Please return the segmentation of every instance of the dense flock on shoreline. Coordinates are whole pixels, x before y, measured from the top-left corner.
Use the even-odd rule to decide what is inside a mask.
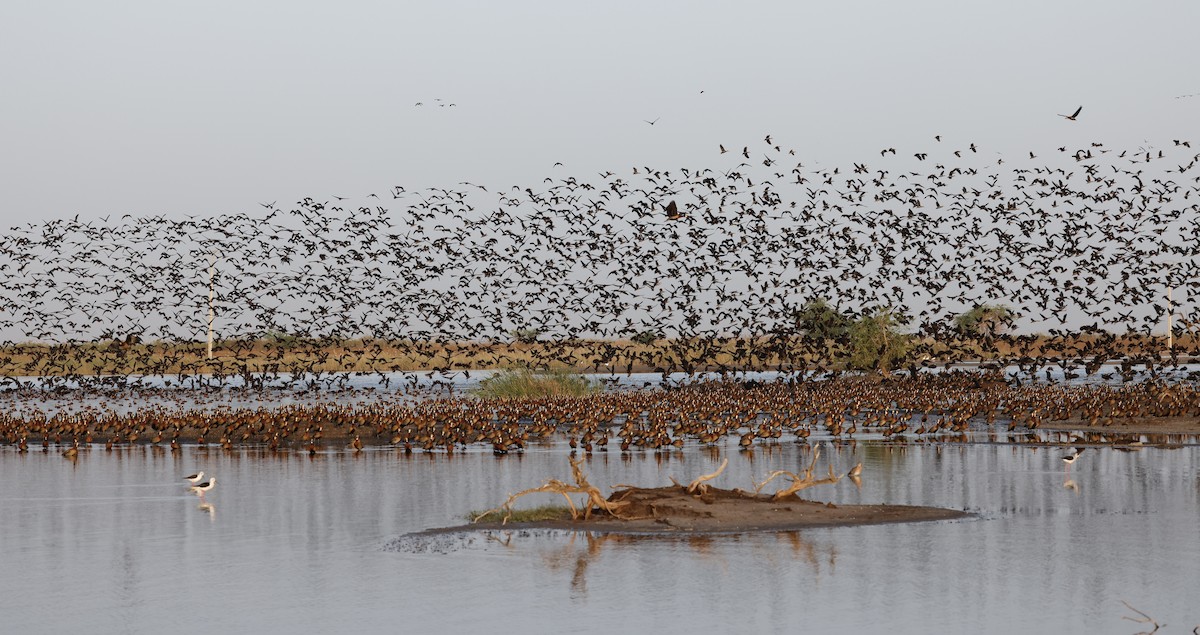
[[[1038,427],[1055,422],[1073,422],[1089,442],[1123,446],[1140,445],[1141,436],[1123,431],[1126,422],[1139,418],[1194,419],[1200,415],[1200,393],[1194,386],[1145,383],[1121,386],[1010,386],[993,374],[958,372],[914,377],[846,377],[821,381],[737,381],[707,382],[674,389],[609,392],[583,397],[504,399],[443,398],[404,402],[379,400],[359,403],[321,403],[200,409],[194,404],[146,406],[120,415],[100,405],[77,404],[49,415],[42,400],[33,398],[0,414],[0,441],[23,452],[54,449],[73,453],[102,444],[107,450],[142,443],[179,450],[182,443],[233,449],[254,446],[280,452],[360,451],[366,446],[392,446],[407,452],[452,453],[486,448],[498,455],[522,452],[529,444],[565,440],[579,452],[638,451],[669,452],[686,445],[721,446],[736,444],[744,449],[784,442],[807,443],[810,435],[842,442],[866,435],[901,441],[966,440],[967,433],[985,431],[994,439],[1045,443]]]
[[[770,138],[720,156],[720,167],[662,170],[644,166],[586,177],[555,174],[535,186],[495,191],[479,184],[411,192],[400,186],[355,201],[308,198],[290,207],[264,202],[258,212],[180,219],[157,216],[54,220],[14,228],[0,239],[0,330],[9,341],[0,355],[0,374],[82,384],[140,375],[241,377],[249,384],[269,378],[386,374],[401,368],[398,357],[418,358],[430,371],[525,365],[678,372],[826,367],[848,346],[843,335],[817,339],[804,324],[803,310],[821,300],[854,317],[886,313],[907,326],[916,344],[903,364],[983,358],[1032,367],[1049,363],[1096,365],[1112,358],[1159,366],[1199,353],[1189,307],[1167,307],[1166,290],[1188,298],[1197,286],[1199,156],[1184,139],[1155,148],[1062,147],[1007,159],[965,140],[936,139],[910,158],[892,148],[844,168],[807,163]],[[967,338],[953,329],[954,316],[986,303],[1004,304],[1024,323],[1052,325],[1044,337],[999,332]],[[1163,361],[1161,342],[1149,339],[1169,309],[1180,310],[1173,356]],[[212,360],[200,354],[207,331],[211,275],[218,352]],[[1121,335],[1141,336],[1149,345],[1131,349]],[[534,342],[513,359],[514,339]],[[578,342],[593,342],[587,357],[579,356]]]

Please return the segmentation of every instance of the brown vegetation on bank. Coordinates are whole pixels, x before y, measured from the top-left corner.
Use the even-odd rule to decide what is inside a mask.
[[[232,377],[285,373],[377,373],[432,370],[451,371],[501,369],[516,366],[608,373],[675,371],[840,369],[851,352],[835,340],[782,337],[662,339],[639,343],[627,340],[584,340],[520,342],[447,342],[368,339],[328,340],[297,338],[217,341],[211,361],[204,342],[166,342],[110,341],[58,344],[22,343],[0,347],[0,376],[209,375]],[[907,365],[940,364],[973,361],[1038,359],[1047,360],[1080,359],[1089,361],[1127,358],[1161,360],[1166,350],[1166,338],[1135,334],[1078,333],[1062,335],[998,336],[991,340],[912,338]],[[1195,353],[1200,340],[1189,334],[1174,339],[1174,348],[1181,354]]]

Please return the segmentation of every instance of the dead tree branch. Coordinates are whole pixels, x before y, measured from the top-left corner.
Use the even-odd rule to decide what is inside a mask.
[[[1150,616],[1132,606],[1122,599],[1122,603],[1130,610],[1141,616],[1141,617],[1122,616],[1123,619],[1142,624],[1149,624],[1153,625],[1153,629],[1148,631],[1143,631],[1138,635],[1148,635],[1155,632],[1166,624],[1160,624]]]
[[[688,494],[694,494],[698,491],[702,495],[706,494],[709,486],[705,483],[715,478],[721,474],[728,465],[728,458],[725,458],[717,470],[711,473],[700,476],[691,482],[687,487]]]
[[[814,478],[813,474],[815,466],[820,454],[819,448],[813,452],[813,459],[802,474],[784,470],[777,470],[769,474],[763,482],[755,484],[755,493],[758,494],[766,485],[779,476],[784,476],[791,480],[791,485],[777,491],[772,497],[773,500],[779,500],[792,495],[804,489],[821,484],[830,484],[838,482],[842,477],[834,474],[831,463],[828,467],[828,476],[820,479]]]
[[[493,514],[504,513],[501,524],[506,524],[512,515],[512,505],[517,499],[530,494],[546,492],[560,494],[566,499],[573,520],[578,520],[582,514],[584,520],[589,519],[595,508],[620,518],[620,510],[627,504],[619,501],[611,502],[605,499],[598,488],[590,484],[581,468],[582,460],[569,459],[576,485],[571,485],[556,479],[551,479],[541,486],[524,490],[512,495],[500,506],[477,515],[472,522],[477,522]],[[572,499],[570,494],[583,494],[587,496],[581,504],[582,511],[577,507]]]

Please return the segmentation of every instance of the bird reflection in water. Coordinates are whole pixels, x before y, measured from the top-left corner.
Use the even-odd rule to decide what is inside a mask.
[[[212,503],[202,502],[198,505],[197,509],[207,514],[212,522],[215,522],[216,512],[215,506]]]
[[[1079,493],[1079,486],[1077,482],[1073,479],[1068,478],[1063,484],[1064,488],[1077,494]]]
[[[794,556],[809,563],[815,573],[820,573],[821,560],[816,544],[803,539],[799,531],[787,531],[776,534],[778,540],[789,545]],[[836,565],[837,549],[831,545],[828,549],[828,563],[831,573]]]
[[[586,595],[587,591],[586,573],[589,566],[600,554],[604,544],[620,536],[613,534],[597,534],[590,532],[576,532],[571,534],[567,544],[560,549],[543,556],[543,560],[551,570],[561,570],[570,567],[572,573],[570,583],[571,590],[580,595]],[[586,544],[582,550],[576,548],[577,539],[581,535],[585,536]]]
[[[861,462],[859,462],[847,473],[847,477],[855,486],[858,491],[861,491],[862,487],[862,480],[861,476],[863,467]]]
[[[687,547],[698,560],[715,563],[724,569],[727,565],[720,546],[738,542],[751,542],[772,560],[779,558],[781,552],[776,545],[786,545],[796,560],[808,563],[816,573],[820,573],[823,561],[832,569],[836,564],[837,550],[833,547],[821,547],[805,538],[800,531],[787,531],[758,535],[707,535],[673,536],[636,535],[580,531],[569,533],[564,544],[558,546],[548,545],[541,559],[548,569],[555,572],[570,572],[569,585],[573,593],[583,596],[587,594],[587,572],[591,564],[597,561],[605,550],[654,543]],[[531,540],[557,543],[554,537],[539,532],[487,531],[486,538],[510,551],[534,545]]]

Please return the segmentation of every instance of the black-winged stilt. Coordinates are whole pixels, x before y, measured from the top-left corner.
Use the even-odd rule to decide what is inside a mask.
[[[1086,448],[1077,448],[1073,452],[1062,457],[1062,461],[1066,464],[1067,468],[1065,469],[1069,472],[1071,465],[1077,460],[1080,455]]]
[[[211,490],[215,486],[216,478],[212,477],[207,481],[190,487],[189,490],[195,493],[202,498],[206,492]]]

